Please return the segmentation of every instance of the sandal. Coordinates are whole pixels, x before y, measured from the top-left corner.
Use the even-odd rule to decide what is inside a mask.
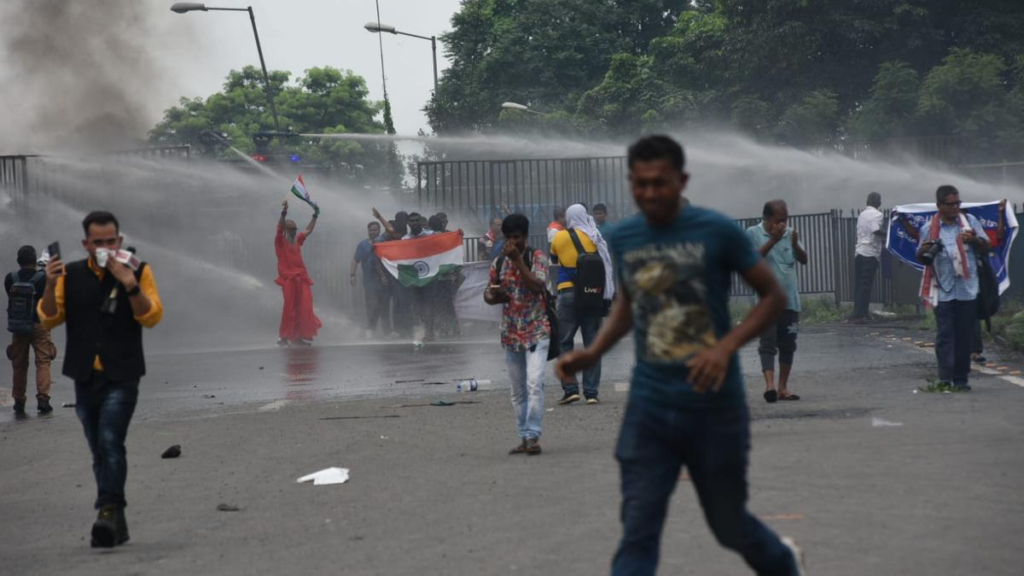
[[[767,403],[772,403],[776,402],[779,398],[777,391],[775,389],[771,389],[764,392],[763,396]]]
[[[783,396],[779,396],[778,399],[781,401],[796,401],[800,400],[800,396],[795,394],[791,394],[787,393],[787,394]]]

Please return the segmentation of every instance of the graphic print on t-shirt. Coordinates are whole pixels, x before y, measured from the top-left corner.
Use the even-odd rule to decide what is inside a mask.
[[[640,356],[646,362],[664,364],[685,362],[699,352],[712,346],[716,339],[707,302],[707,290],[704,280],[704,247],[702,243],[689,242],[669,245],[649,245],[623,253],[621,274],[631,297],[634,322],[641,337]]]

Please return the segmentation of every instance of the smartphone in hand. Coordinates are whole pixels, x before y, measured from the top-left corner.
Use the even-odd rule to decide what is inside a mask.
[[[60,246],[58,241],[55,241],[48,246],[47,251],[49,255],[50,259],[58,259],[61,257],[60,250]]]

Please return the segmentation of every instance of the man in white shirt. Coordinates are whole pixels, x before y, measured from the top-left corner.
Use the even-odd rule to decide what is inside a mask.
[[[857,242],[855,250],[855,304],[854,311],[851,321],[858,322],[864,322],[868,317],[868,309],[871,291],[880,261],[886,230],[883,213],[878,209],[881,205],[881,195],[877,192],[871,192],[867,198],[867,207],[860,213],[857,223]]]
[[[408,240],[433,235],[434,231],[425,228],[425,222],[423,217],[418,213],[410,213],[408,223],[409,233],[404,236],[401,240]]]

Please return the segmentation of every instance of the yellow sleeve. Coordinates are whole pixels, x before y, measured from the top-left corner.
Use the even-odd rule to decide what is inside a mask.
[[[153,328],[160,322],[163,316],[163,307],[155,279],[151,271],[151,267],[148,264],[144,269],[139,280],[140,289],[149,298],[151,305],[150,309],[145,315],[135,317],[136,321],[146,328]]]
[[[43,327],[49,331],[65,322],[65,277],[61,276],[57,280],[54,290],[57,312],[54,316],[47,316],[42,309],[42,298],[37,304],[37,313]]]

